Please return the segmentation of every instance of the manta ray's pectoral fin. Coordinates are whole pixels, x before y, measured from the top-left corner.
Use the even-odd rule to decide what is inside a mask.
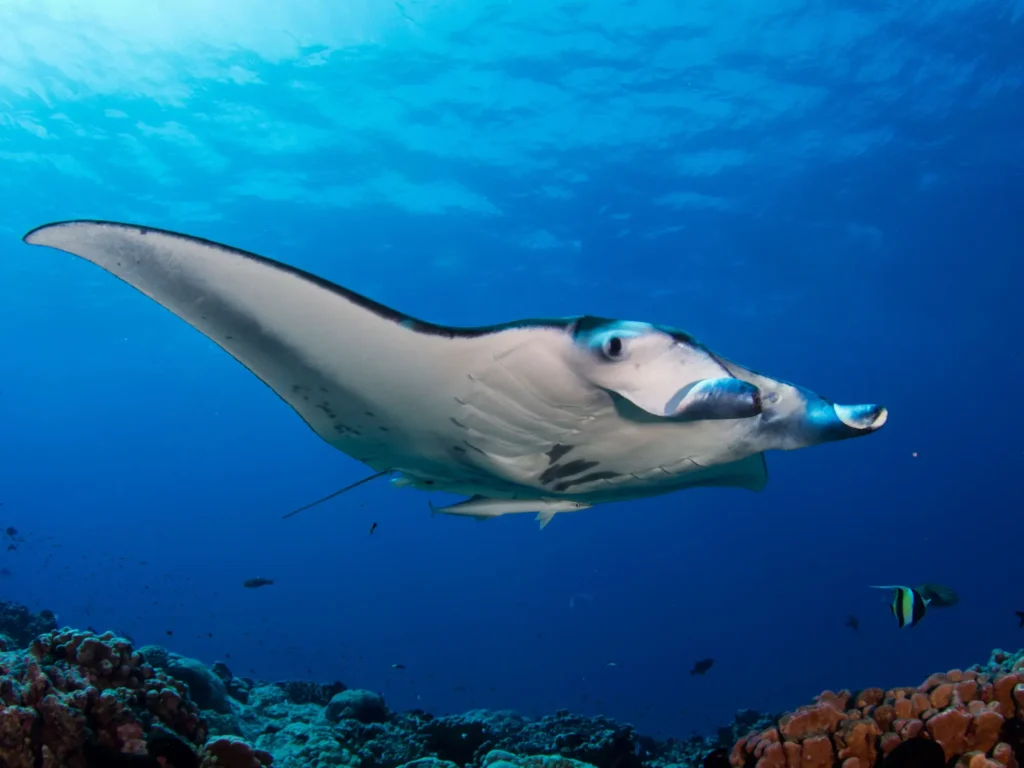
[[[732,487],[757,492],[764,489],[768,481],[768,475],[767,464],[763,453],[758,453],[741,460],[720,466],[720,474],[712,484],[718,487]]]
[[[738,488],[756,492],[763,490],[768,481],[767,465],[763,453],[758,453],[743,459],[723,464],[707,467],[680,475],[680,483],[675,486],[676,490],[701,487],[721,487]]]
[[[404,365],[409,358],[441,359],[450,347],[441,341],[454,333],[449,328],[428,325],[299,269],[239,249],[177,233],[115,222],[71,221],[42,226],[25,235],[25,243],[62,250],[99,266],[179,317],[230,354],[282,398],[325,441],[378,471],[399,465],[397,458],[416,454],[417,446],[410,446],[409,422],[417,420],[420,435],[444,420],[427,407],[414,407],[431,391],[428,376],[410,376]],[[426,334],[409,330],[413,326],[432,329]],[[431,353],[423,352],[433,342]]]

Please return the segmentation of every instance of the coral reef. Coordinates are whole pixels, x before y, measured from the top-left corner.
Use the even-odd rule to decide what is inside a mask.
[[[475,710],[461,715],[437,717],[418,711],[389,714],[386,721],[362,722],[354,716],[365,712],[353,710],[333,723],[337,713],[317,704],[290,702],[282,684],[257,684],[250,693],[250,703],[240,709],[241,732],[248,740],[276,756],[276,764],[286,768],[344,766],[395,768],[427,759],[450,766],[482,765],[493,751],[522,756],[556,756],[599,768],[633,768],[654,764],[641,757],[650,754],[632,728],[604,718],[584,718],[563,712],[533,721],[510,712]],[[376,720],[379,710],[372,713]]]
[[[699,764],[706,745],[700,740],[662,744],[639,736],[632,727],[604,718],[579,717],[563,711],[542,719],[529,719],[512,712],[473,711],[439,718],[420,711],[391,713],[380,694],[333,684],[288,681],[271,683],[235,677],[221,661],[211,667],[153,645],[134,650],[124,637],[65,628],[42,633],[27,648],[0,653],[0,763],[7,768],[63,766],[89,768],[127,764],[168,768],[306,768],[349,767],[484,768],[633,768]],[[39,618],[15,610],[20,625],[10,634],[23,638]]]
[[[108,633],[102,635],[65,629],[44,633],[32,641],[28,649],[0,652],[0,701],[0,755],[6,768],[34,768],[38,766],[86,766],[86,751],[146,754],[149,735],[175,733],[184,746],[202,744],[206,739],[206,727],[197,706],[188,700],[186,686],[149,666],[127,641]]]
[[[353,719],[365,724],[386,722],[389,718],[389,712],[381,695],[371,691],[360,689],[348,689],[334,695],[326,706],[325,717],[334,724],[343,719]]]
[[[299,681],[267,682],[235,677],[222,661],[210,666],[153,645],[134,650],[130,641],[113,633],[48,628],[29,639],[31,630],[46,625],[53,615],[36,616],[18,606],[2,605],[6,648],[0,652],[0,764],[5,768],[107,768],[124,765],[158,768],[673,768],[881,768],[947,766],[963,768],[1024,768],[1024,654],[995,651],[987,664],[933,675],[917,687],[821,693],[811,704],[778,716],[744,710],[714,736],[659,742],[605,717],[581,717],[564,710],[536,720],[508,711],[473,710],[459,715],[434,716],[421,711],[391,712],[380,694],[335,683],[324,685]]]
[[[736,743],[729,758],[733,768],[786,768],[799,765],[803,768],[870,768],[877,765],[904,743],[920,740],[932,741],[941,746],[945,762],[971,768],[1016,768],[1024,763],[1024,652],[1012,655],[997,649],[987,664],[933,674],[919,686],[890,689],[873,688],[854,693],[846,690],[822,693],[813,703],[781,716],[769,727],[754,731]]]
[[[155,667],[165,672],[170,676],[187,684],[191,700],[204,710],[211,710],[219,714],[232,714],[232,709],[227,700],[227,688],[224,681],[217,673],[198,660],[172,653],[159,646],[149,645],[140,647],[139,651],[147,661]]]
[[[55,630],[57,626],[54,614],[50,611],[43,611],[39,613],[32,613],[26,606],[0,600],[0,650],[6,650],[10,648],[24,648],[38,635]]]

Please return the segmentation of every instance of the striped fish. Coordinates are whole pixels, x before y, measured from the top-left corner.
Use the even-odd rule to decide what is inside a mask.
[[[885,586],[875,586],[871,588],[893,590],[894,594],[890,608],[892,613],[896,618],[900,629],[906,626],[914,627],[924,616],[931,600],[924,598],[916,588],[898,585],[887,585]]]

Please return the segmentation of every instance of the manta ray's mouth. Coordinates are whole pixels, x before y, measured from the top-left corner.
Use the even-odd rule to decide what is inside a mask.
[[[761,390],[755,385],[737,378],[706,379],[685,384],[665,404],[664,413],[665,417],[679,421],[689,421],[746,418],[759,415],[763,410],[763,400]]]

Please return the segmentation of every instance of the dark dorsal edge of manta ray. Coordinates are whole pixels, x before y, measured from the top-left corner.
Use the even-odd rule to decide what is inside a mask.
[[[768,482],[764,451],[795,449],[868,434],[884,426],[888,412],[880,405],[840,406],[804,388],[765,376],[720,356],[681,330],[649,323],[588,316],[523,320],[482,327],[452,327],[418,320],[302,270],[219,243],[159,229],[112,222],[78,220],[45,225],[26,234],[25,242],[73,253],[113,274],[190,324],[239,361],[283,399],[326,442],[402,486],[469,496],[467,501],[432,511],[487,519],[514,512],[536,512],[542,527],[555,515],[604,503],[649,497],[695,487],[736,487],[758,491]]]

